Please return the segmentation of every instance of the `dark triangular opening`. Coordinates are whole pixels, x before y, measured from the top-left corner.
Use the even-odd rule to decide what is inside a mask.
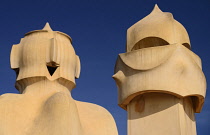
[[[52,77],[52,75],[53,75],[57,68],[57,65],[56,67],[48,66],[47,67],[48,71]]]
[[[58,66],[59,68],[59,64],[55,63],[57,62],[52,61],[46,64],[48,71],[51,76],[53,76],[53,75],[56,70]]]

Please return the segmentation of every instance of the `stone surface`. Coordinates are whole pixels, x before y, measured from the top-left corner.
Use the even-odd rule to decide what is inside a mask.
[[[24,38],[22,38],[19,44],[12,47],[11,56],[11,68],[15,70],[17,75],[16,87],[20,92],[22,94],[4,94],[0,96],[0,135],[118,135],[115,122],[111,114],[107,110],[100,106],[91,103],[87,103],[74,100],[71,96],[71,91],[75,86],[75,77],[78,78],[80,73],[80,61],[71,44],[71,38],[64,33],[56,31],[52,31],[48,23],[42,30],[38,30],[27,33]]]
[[[131,135],[196,135],[196,129],[194,111],[192,106],[192,102],[190,98],[191,97],[182,98],[178,98],[175,96],[163,93],[145,93],[145,94],[135,97],[129,104],[127,108],[128,114],[128,134]]]
[[[196,130],[194,113],[201,111],[203,105],[206,92],[206,80],[202,70],[201,61],[199,57],[190,50],[191,46],[188,34],[184,27],[174,19],[171,13],[162,12],[156,5],[152,12],[147,16],[132,26],[127,31],[127,46],[126,53],[119,54],[115,68],[115,73],[113,76],[118,87],[118,100],[119,106],[128,111],[128,135],[174,135],[196,135]]]

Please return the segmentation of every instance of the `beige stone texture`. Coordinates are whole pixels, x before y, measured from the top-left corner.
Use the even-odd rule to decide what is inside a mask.
[[[205,76],[202,71],[201,60],[197,55],[190,50],[191,46],[188,34],[184,27],[177,21],[173,17],[171,13],[162,12],[156,5],[152,12],[147,16],[132,26],[127,31],[127,46],[126,53],[119,54],[115,67],[115,73],[113,76],[116,82],[118,89],[118,100],[119,106],[128,111],[128,135],[196,135],[196,130],[194,113],[197,113],[201,111],[203,105],[206,92],[206,81]]]
[[[128,106],[127,110],[128,112],[128,135],[196,135],[196,129],[194,112],[191,99],[189,97],[183,98],[178,98],[175,96],[163,93],[147,93],[140,96],[135,97]]]
[[[188,34],[185,28],[179,22],[174,19],[172,14],[167,12],[162,12],[157,5],[156,5],[152,12],[147,16],[138,22],[136,23],[127,30],[127,52],[141,48],[151,47],[164,45],[177,43],[181,43],[187,47],[190,48],[190,42]]]
[[[15,70],[17,74],[16,87],[20,92],[22,94],[4,94],[0,96],[0,135],[118,135],[115,122],[111,114],[107,110],[100,106],[91,103],[87,103],[74,100],[71,96],[71,91],[75,86],[75,77],[78,78],[80,73],[80,61],[71,44],[71,38],[67,35],[61,32],[56,31],[52,31],[48,23],[42,30],[38,30],[27,33],[18,45],[13,45],[11,53],[11,68]]]

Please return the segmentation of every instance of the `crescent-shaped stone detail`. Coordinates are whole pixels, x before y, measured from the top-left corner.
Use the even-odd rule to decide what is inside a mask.
[[[160,65],[166,61],[166,60],[170,58],[173,53],[173,52],[176,48],[176,46],[172,45],[167,45],[165,46],[153,47],[141,49],[133,51],[126,53],[119,54],[120,59],[122,60],[124,64],[125,64],[129,67],[136,70],[148,70],[156,67]]]

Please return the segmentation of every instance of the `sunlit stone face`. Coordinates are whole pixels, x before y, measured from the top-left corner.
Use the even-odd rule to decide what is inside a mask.
[[[182,97],[189,96],[196,97],[195,103],[195,111],[200,113],[204,99],[206,91],[206,80],[204,75],[202,71],[201,62],[200,58],[194,53],[190,49],[190,43],[188,34],[184,27],[178,22],[174,19],[172,14],[162,12],[158,7],[154,7],[156,8],[147,16],[129,28],[127,32],[127,48],[126,53],[119,54],[115,67],[115,74],[112,76],[115,80],[118,87],[118,91],[119,95],[118,100],[120,106],[125,109],[131,100],[138,95],[150,92],[155,92],[166,93],[174,95],[178,97]]]
[[[74,88],[75,84],[75,77],[78,78],[80,70],[80,61],[78,56],[76,55],[69,36],[61,32],[53,31],[50,29],[45,28],[42,30],[34,31],[27,33],[25,37],[21,41],[18,45],[14,45],[12,49],[11,56],[11,67],[16,70],[17,74],[17,82],[27,78],[42,77],[47,78],[52,81],[57,79],[63,83],[69,82],[69,85]]]

